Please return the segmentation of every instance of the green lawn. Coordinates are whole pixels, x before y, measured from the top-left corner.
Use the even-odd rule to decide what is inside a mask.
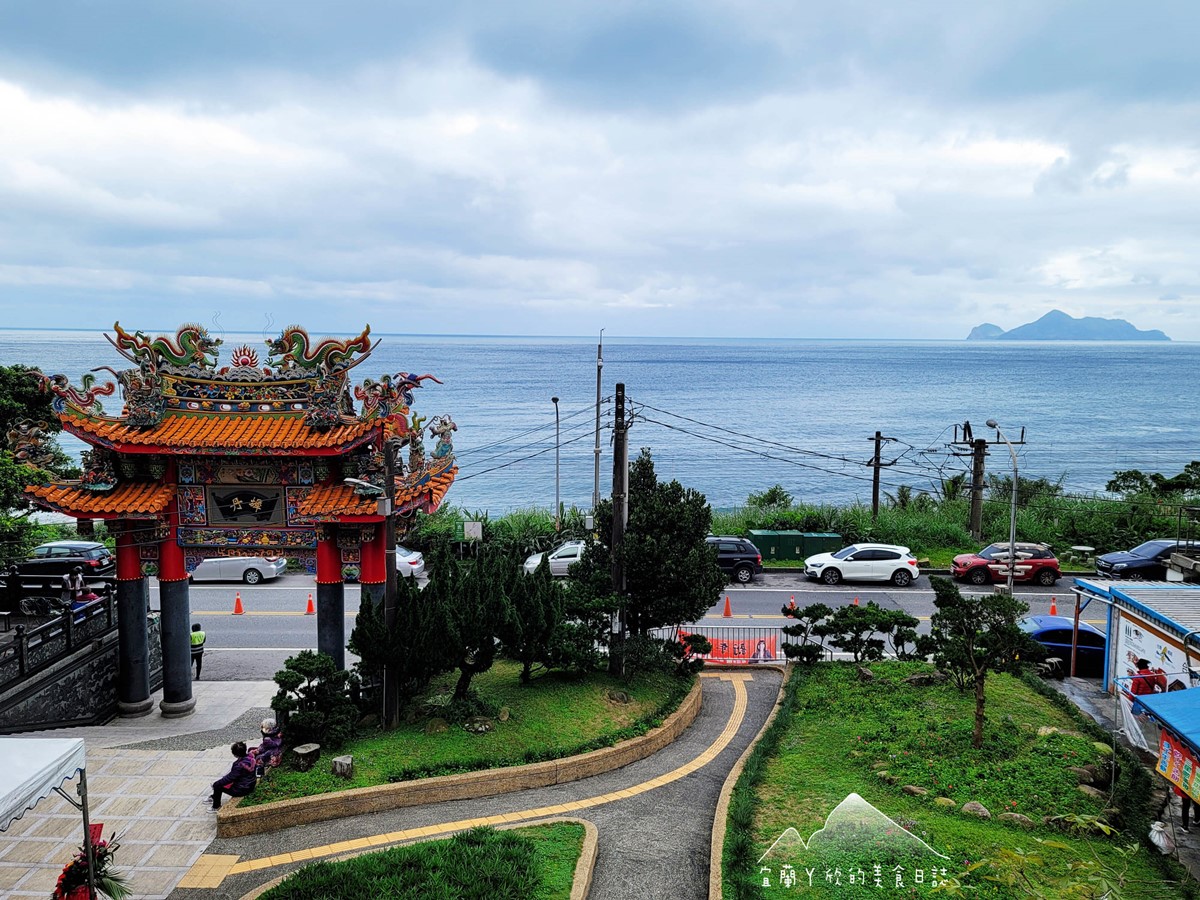
[[[750,847],[734,869],[734,850],[726,856],[726,897],[793,897],[801,887],[806,895],[836,897],[923,896],[943,869],[981,897],[1067,896],[1058,881],[1081,862],[1121,876],[1127,887],[1110,897],[1165,898],[1188,896],[1182,884],[1165,884],[1166,877],[1181,877],[1182,869],[1166,874],[1144,848],[1126,856],[1121,848],[1138,842],[1148,822],[1142,809],[1131,809],[1127,816],[1103,812],[1109,803],[1138,807],[1144,796],[1145,775],[1134,769],[1119,781],[1115,800],[1086,797],[1068,766],[1104,765],[1107,757],[1073,717],[1015,677],[990,675],[984,747],[972,748],[973,695],[959,693],[952,684],[919,688],[901,682],[924,664],[888,663],[873,665],[874,682],[859,681],[853,664],[829,663],[793,675],[794,705],[780,711],[778,746],[761,765],[762,779],[748,799],[754,812]],[[861,818],[828,831],[810,851],[797,844],[765,861],[766,872],[759,872],[758,860],[790,826],[806,840],[826,823],[826,817],[852,792],[950,859],[939,859],[892,826],[880,835]],[[1087,837],[1041,823],[1044,816],[1101,816],[1128,830],[1113,837]],[[987,822],[958,811],[971,799],[982,803],[994,816],[1013,811],[1037,823],[1032,829],[993,818]],[[1009,853],[1033,854],[1038,858],[998,870],[987,863],[968,874],[971,865]],[[1018,886],[989,882],[988,877],[1019,871],[1044,893],[1024,893]],[[780,871],[790,863],[798,882],[781,888]],[[893,867],[906,866],[904,888],[895,888]],[[854,834],[850,849],[833,846],[838,834]],[[928,790],[927,796],[912,796],[901,789],[907,784]],[[880,866],[882,889],[875,884],[875,864]],[[937,806],[937,797],[950,798],[953,806]],[[1039,735],[1042,725],[1061,730]],[[811,889],[805,867],[815,870]],[[1101,891],[1069,896],[1100,897]],[[879,775],[881,770],[896,779],[894,784]],[[912,883],[920,867],[922,884]],[[753,778],[753,763],[742,778]],[[824,881],[827,866],[834,880]]]
[[[503,831],[476,829],[447,839],[392,848],[337,862],[319,862],[302,868],[262,895],[264,900],[314,900],[335,897],[345,900],[375,900],[384,896],[409,900],[569,900],[575,868],[582,848],[585,828],[577,823],[561,822]]]
[[[492,669],[475,677],[471,685],[485,701],[510,710],[508,721],[497,721],[494,732],[474,735],[456,724],[439,734],[425,734],[426,718],[420,718],[391,732],[372,731],[335,752],[354,756],[354,775],[350,780],[331,775],[326,755],[310,772],[300,773],[283,766],[241,803],[244,807],[283,799],[449,773],[510,766],[566,756],[614,743],[642,733],[675,708],[693,682],[668,675],[647,675],[626,683],[599,672],[580,679],[548,672],[523,685],[518,681],[519,664],[499,660]],[[443,694],[452,690],[456,674],[446,674],[433,682],[429,695]],[[609,691],[624,691],[632,702],[619,703],[609,699]]]

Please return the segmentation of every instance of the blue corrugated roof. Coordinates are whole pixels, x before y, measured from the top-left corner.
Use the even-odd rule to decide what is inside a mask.
[[[1184,690],[1167,693],[1138,696],[1137,701],[1169,729],[1191,746],[1194,751],[1200,752],[1200,690]]]
[[[1084,590],[1135,612],[1182,637],[1200,632],[1200,583],[1112,581],[1089,578],[1076,578],[1075,583]],[[1200,643],[1193,637],[1192,642]]]

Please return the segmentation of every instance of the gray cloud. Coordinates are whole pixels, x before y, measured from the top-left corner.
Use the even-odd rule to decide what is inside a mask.
[[[266,314],[328,330],[365,317],[389,330],[565,334],[763,335],[959,338],[982,320],[1012,327],[1057,307],[1072,313],[1120,317],[1200,341],[1200,323],[1184,298],[1196,292],[1200,158],[1191,53],[1159,66],[1195,14],[1179,3],[1175,19],[1113,5],[1108,16],[1074,3],[1013,3],[996,10],[859,1],[828,10],[708,1],[688,4],[451,4],[434,15],[422,4],[350,3],[336,15],[284,3],[62,3],[0,12],[0,122],[0,301],[11,325],[45,325],[47,308],[90,328],[151,318],[160,326],[218,311],[228,328],[258,328]]]

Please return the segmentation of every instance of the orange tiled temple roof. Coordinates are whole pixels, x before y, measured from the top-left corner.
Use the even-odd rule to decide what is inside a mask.
[[[74,484],[55,484],[26,487],[26,493],[33,496],[39,504],[67,514],[83,517],[128,516],[152,516],[164,511],[174,494],[174,485],[163,485],[156,483],[126,483],[104,492],[89,490]]]
[[[319,518],[343,515],[364,516],[378,516],[377,498],[359,496],[350,485],[338,484],[316,485],[304,500],[298,504],[297,511],[300,515]]]
[[[147,429],[132,428],[122,420],[65,415],[60,418],[65,429],[86,441],[133,452],[183,453],[233,450],[264,455],[287,454],[299,451],[323,451],[334,454],[363,442],[379,427],[377,423],[350,421],[321,432],[307,425],[300,414],[189,413],[166,416],[158,426]]]

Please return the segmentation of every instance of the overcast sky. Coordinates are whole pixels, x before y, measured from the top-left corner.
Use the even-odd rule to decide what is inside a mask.
[[[244,0],[0,3],[0,326],[173,329],[184,320],[256,332],[299,322],[316,333],[358,331],[365,320],[378,332],[583,335],[961,338],[982,321],[1010,329],[1057,307],[1075,316],[1121,317],[1179,340],[1200,340],[1200,52],[1200,4],[1012,0],[991,4],[848,0],[820,3],[700,0],[431,3]]]

